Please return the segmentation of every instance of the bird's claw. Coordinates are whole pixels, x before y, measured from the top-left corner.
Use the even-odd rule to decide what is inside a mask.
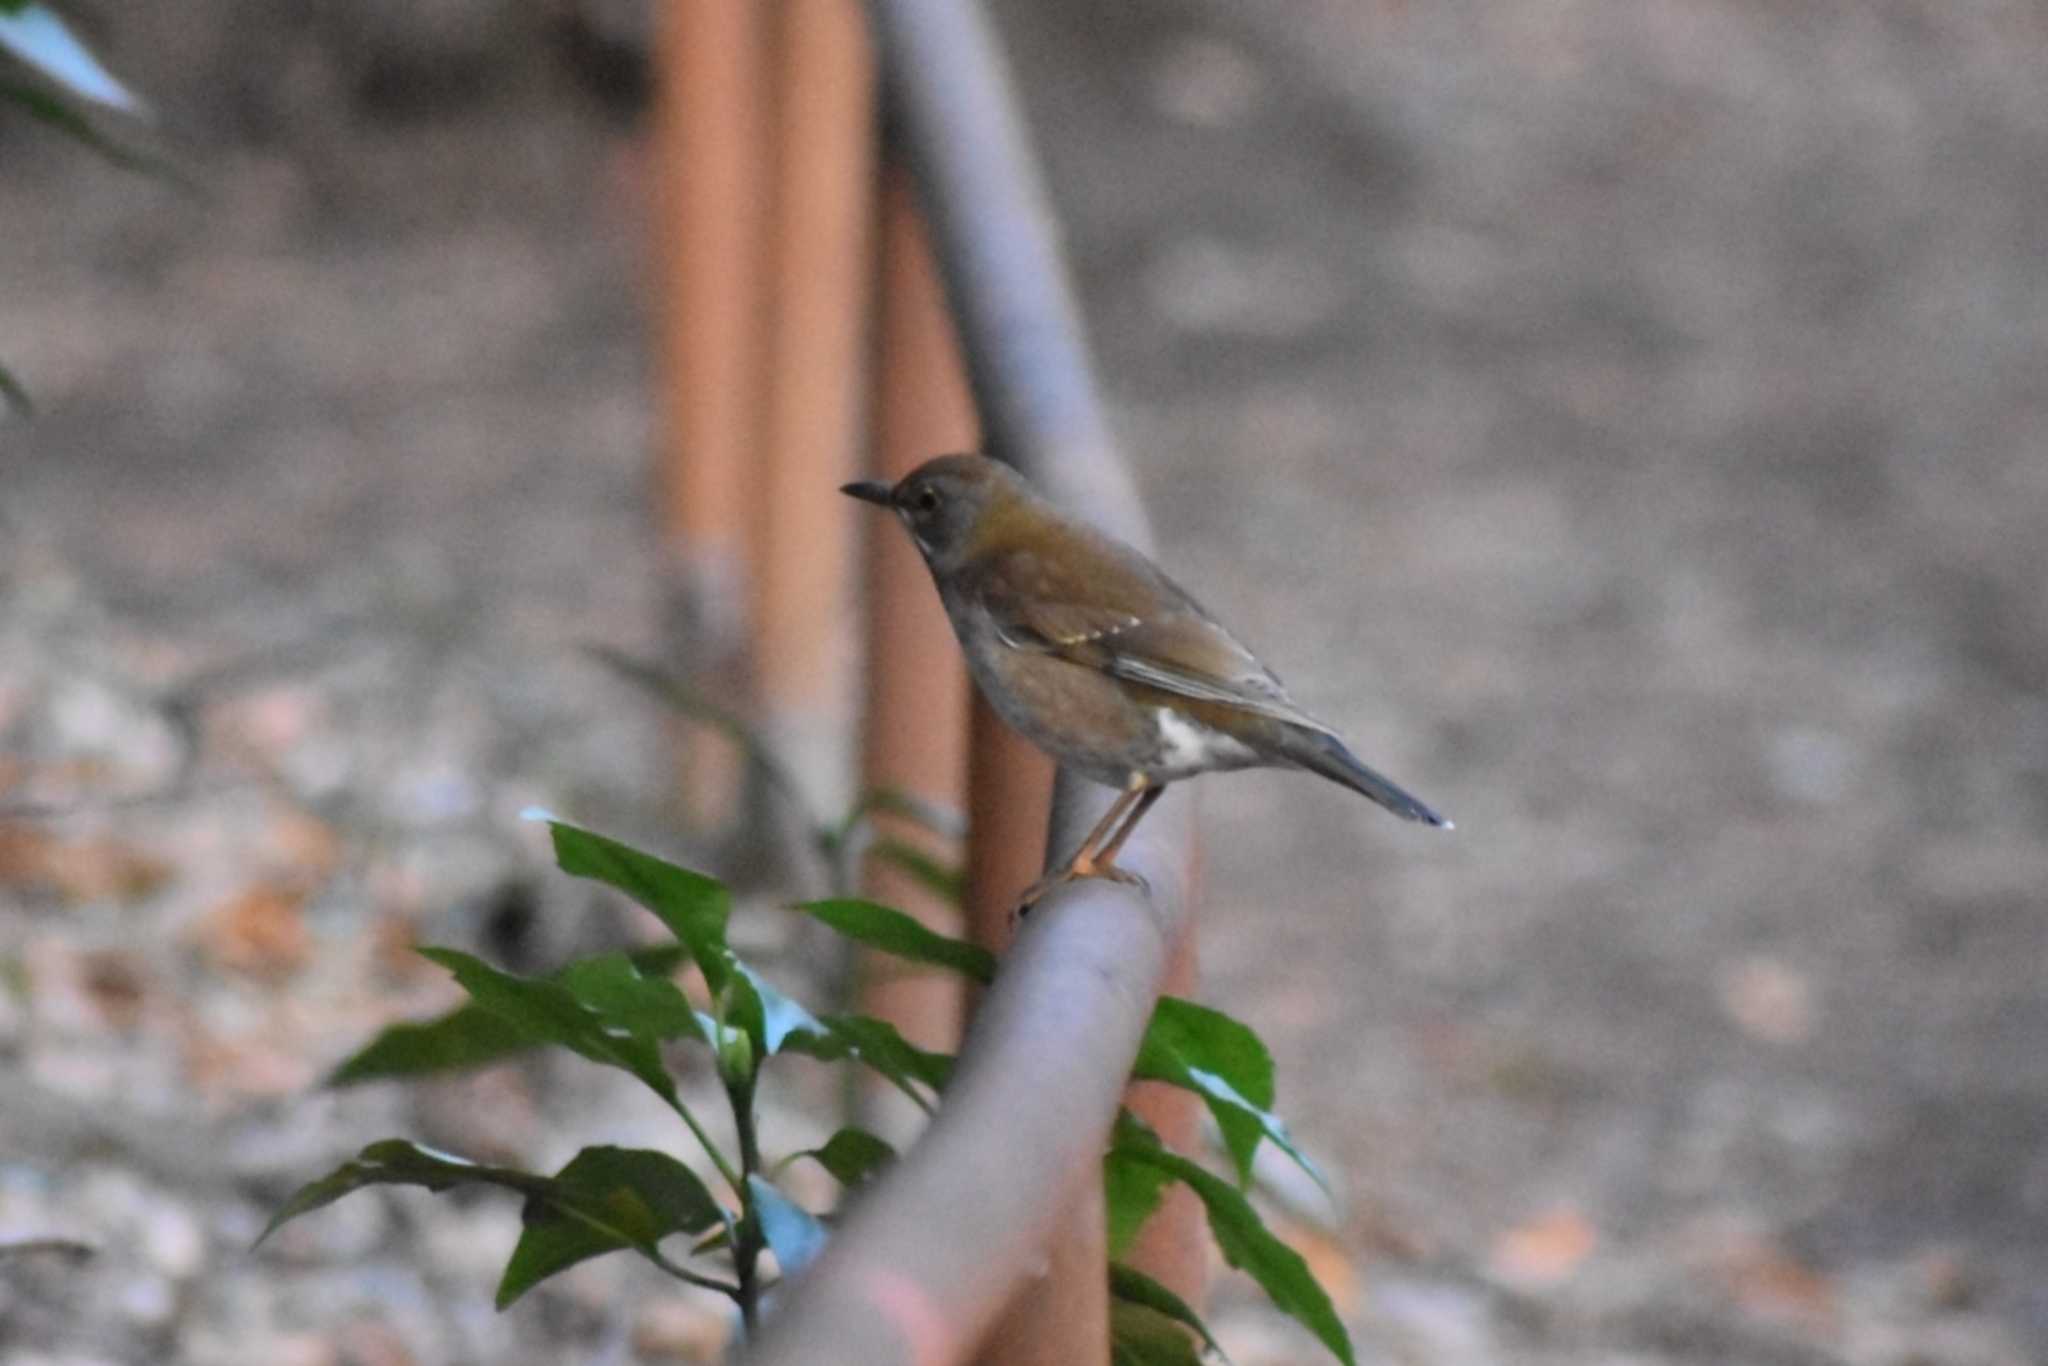
[[[1042,878],[1029,886],[1020,894],[1011,911],[1012,925],[1020,924],[1041,899],[1061,883],[1070,879],[1071,874],[1063,873],[1057,876]]]
[[[1096,878],[1134,887],[1149,895],[1150,883],[1139,873],[1111,864],[1098,865],[1090,863],[1075,865],[1034,882],[1019,897],[1011,912],[1012,923],[1020,923],[1043,897],[1063,884],[1082,878]]]

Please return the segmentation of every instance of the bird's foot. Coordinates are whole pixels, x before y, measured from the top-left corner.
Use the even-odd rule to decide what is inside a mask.
[[[1087,877],[1098,878],[1135,887],[1149,894],[1149,883],[1142,875],[1107,861],[1098,862],[1093,859],[1077,859],[1069,868],[1067,876],[1071,878]]]
[[[1021,922],[1038,902],[1058,886],[1080,878],[1097,878],[1135,887],[1149,895],[1149,883],[1142,875],[1109,863],[1099,863],[1086,859],[1076,859],[1069,867],[1047,875],[1030,885],[1019,897],[1012,911],[1012,921]]]
[[[1019,896],[1011,911],[1012,925],[1020,924],[1039,901],[1057,887],[1075,876],[1070,870],[1062,870],[1041,878],[1031,884]]]

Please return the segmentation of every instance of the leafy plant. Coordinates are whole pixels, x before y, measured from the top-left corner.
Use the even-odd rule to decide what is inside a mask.
[[[336,1069],[334,1085],[480,1066],[540,1046],[553,1045],[632,1075],[675,1113],[694,1139],[722,1191],[669,1153],[605,1146],[586,1148],[552,1176],[474,1163],[400,1139],[372,1143],[334,1171],[304,1186],[281,1207],[263,1234],[366,1186],[493,1185],[525,1199],[525,1222],[496,1291],[501,1309],[553,1274],[604,1252],[632,1251],[672,1277],[732,1297],[751,1333],[766,1289],[765,1252],[783,1277],[796,1274],[827,1241],[829,1213],[804,1208],[776,1183],[792,1163],[814,1161],[852,1190],[899,1160],[885,1141],[856,1127],[842,1128],[823,1144],[767,1162],[757,1124],[756,1095],[774,1058],[792,1053],[868,1066],[929,1110],[952,1072],[952,1057],[916,1048],[881,1019],[857,1014],[815,1014],[779,991],[729,946],[730,893],[717,881],[585,829],[550,820],[555,857],[562,871],[609,885],[650,910],[674,937],[670,946],[579,959],[546,976],[517,977],[450,948],[421,951],[452,974],[470,1000],[439,1019],[391,1026]],[[1269,1140],[1308,1166],[1271,1111],[1271,1058],[1253,1032],[1227,1015],[1168,997],[1155,1010],[1134,1072],[1201,1095],[1224,1134],[1235,1182],[1170,1149],[1132,1114],[1122,1114],[1104,1158],[1113,1255],[1119,1257],[1169,1185],[1179,1181],[1196,1192],[1223,1253],[1349,1366],[1351,1345],[1330,1302],[1300,1257],[1272,1234],[1243,1193],[1257,1144]],[[1216,1345],[1199,1317],[1171,1291],[1118,1261],[1110,1266],[1115,1360],[1137,1366],[1192,1362]],[[857,944],[986,983],[998,968],[987,950],[933,932],[900,911],[854,898],[833,898],[793,908]],[[680,1094],[662,1059],[662,1046],[677,1042],[709,1051],[730,1109],[737,1153],[722,1149]],[[671,975],[693,964],[705,988],[693,999]]]

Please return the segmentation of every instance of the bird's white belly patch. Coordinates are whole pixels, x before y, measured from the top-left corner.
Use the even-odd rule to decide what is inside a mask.
[[[1157,767],[1170,771],[1180,770],[1193,771],[1212,766],[1242,764],[1257,759],[1255,752],[1234,738],[1185,718],[1170,708],[1160,706],[1155,713],[1162,747]]]

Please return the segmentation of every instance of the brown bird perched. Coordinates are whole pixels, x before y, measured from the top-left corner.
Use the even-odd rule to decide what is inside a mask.
[[[844,485],[843,493],[897,512],[927,563],[977,685],[1002,719],[1063,764],[1122,793],[1065,866],[1027,890],[1019,905],[1027,907],[1057,883],[1084,876],[1136,881],[1114,865],[1115,855],[1168,783],[1199,773],[1256,767],[1303,768],[1358,792],[1402,818],[1444,828],[1451,823],[1354,756],[1331,728],[1296,707],[1277,678],[1185,592],[1144,556],[1041,499],[1007,464],[977,454],[935,457],[891,486],[871,481]]]

